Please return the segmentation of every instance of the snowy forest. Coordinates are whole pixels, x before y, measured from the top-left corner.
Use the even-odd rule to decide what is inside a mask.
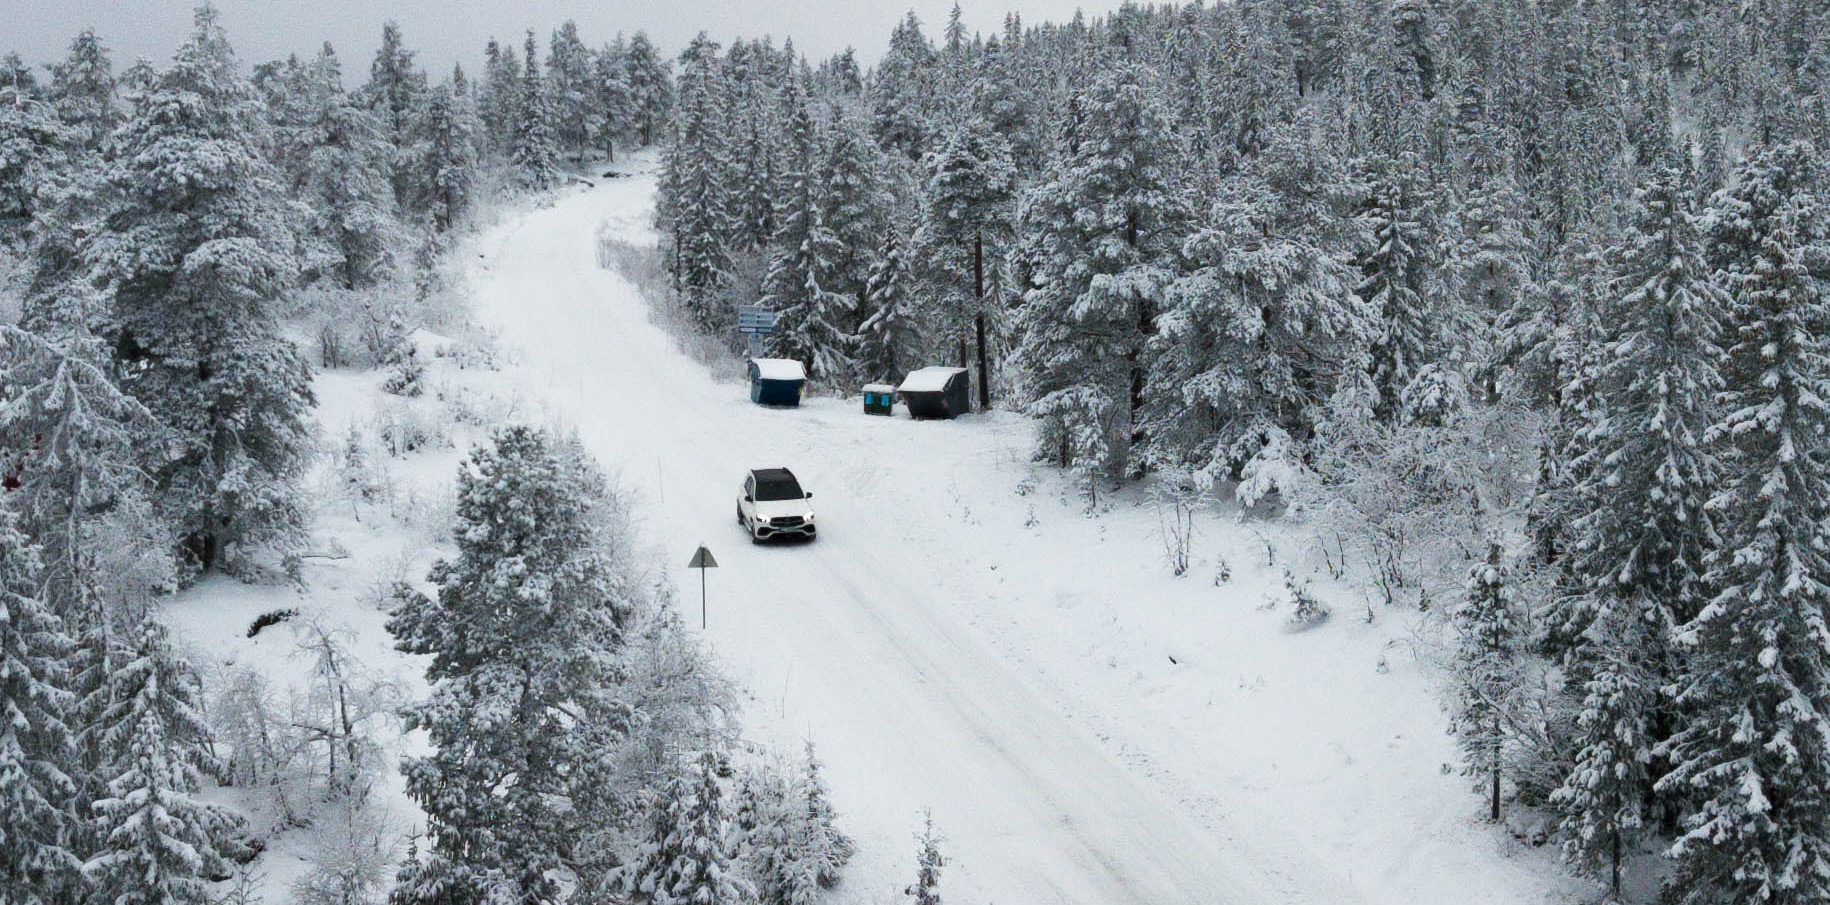
[[[1589,3],[1534,0],[1239,0],[1207,6],[1126,6],[1110,16],[968,34],[958,9],[931,39],[911,12],[868,72],[853,53],[810,62],[784,42],[699,38],[683,51],[657,215],[676,303],[709,332],[728,334],[744,304],[778,312],[770,353],[806,362],[813,377],[840,392],[936,363],[971,368],[978,405],[1022,411],[1036,420],[1035,458],[1073,473],[1092,514],[1103,495],[1145,476],[1183,508],[1227,488],[1250,513],[1280,513],[1314,527],[1314,558],[1372,584],[1381,603],[1438,613],[1451,644],[1450,718],[1492,819],[1514,804],[1547,812],[1570,863],[1620,894],[1624,855],[1651,840],[1669,856],[1663,895],[1672,903],[1821,902],[1830,896],[1830,444],[1829,182],[1830,8],[1810,1]]]
[[[328,45],[277,61],[239,60],[213,7],[168,62],[114,61],[100,32],[76,34],[60,61],[0,61],[0,903],[815,902],[836,887],[852,854],[814,750],[761,754],[737,736],[737,698],[681,629],[669,586],[647,568],[634,496],[559,427],[486,422],[437,508],[446,556],[368,590],[393,648],[424,667],[416,699],[366,669],[346,631],[280,608],[247,629],[292,634],[310,686],[290,696],[188,659],[160,611],[176,595],[214,581],[303,585],[318,506],[377,516],[402,508],[379,460],[424,447],[442,427],[403,417],[334,438],[316,429],[314,378],[369,370],[403,401],[438,396],[414,332],[464,320],[455,251],[503,209],[542,203],[648,152],[659,156],[658,255],[672,312],[734,354],[740,306],[776,311],[768,354],[801,360],[822,390],[841,394],[936,363],[969,368],[977,406],[1030,417],[1035,461],[1065,476],[1089,519],[1138,486],[1169,516],[1163,541],[1178,577],[1188,570],[1191,512],[1300,526],[1308,548],[1265,552],[1285,576],[1297,631],[1329,617],[1297,572],[1314,570],[1367,589],[1367,608],[1418,614],[1440,634],[1445,707],[1478,815],[1540,814],[1567,864],[1616,899],[1651,878],[1669,903],[1818,903],[1830,898],[1830,356],[1830,8],[1807,0],[1580,2],[1573,0],[1234,0],[968,32],[960,9],[935,29],[909,14],[880,47],[809,61],[789,41],[697,38],[675,56],[639,33],[590,44],[573,24],[490,42],[475,69],[429,74],[392,24],[362,77]],[[282,832],[315,837],[310,863],[285,889],[261,894],[248,866]],[[928,822],[905,896],[939,903],[940,833]],[[411,835],[388,826],[374,803],[394,778],[424,817]],[[489,370],[499,357],[479,339],[440,365]],[[392,777],[386,746],[422,736]]]
[[[445,511],[426,514],[452,542],[452,556],[373,592],[398,651],[423,656],[429,695],[414,702],[360,661],[349,630],[283,609],[261,615],[246,633],[293,631],[310,686],[281,692],[253,670],[211,675],[186,658],[160,612],[173,594],[223,575],[252,587],[299,582],[319,486],[306,473],[327,462],[330,498],[355,513],[391,501],[381,457],[424,444],[431,428],[399,420],[341,441],[314,435],[314,372],[381,369],[393,397],[433,395],[409,332],[463,319],[447,258],[458,239],[505,205],[527,203],[663,136],[671,119],[672,66],[642,32],[591,48],[568,22],[545,42],[489,43],[480,76],[427,74],[391,22],[364,77],[349,76],[334,47],[250,66],[236,57],[217,11],[206,4],[169,63],[117,65],[97,31],[76,35],[66,57],[39,68],[11,54],[0,63],[0,781],[0,903],[406,903],[571,900],[801,902],[837,881],[851,842],[835,828],[811,742],[801,756],[736,758],[730,694],[686,639],[641,556],[627,496],[568,435],[502,424],[468,453]],[[425,814],[410,840],[372,806],[394,765],[381,742],[417,729],[430,741],[421,755],[401,758],[406,793]],[[250,863],[278,833],[316,833],[309,865],[284,888],[264,891]]]

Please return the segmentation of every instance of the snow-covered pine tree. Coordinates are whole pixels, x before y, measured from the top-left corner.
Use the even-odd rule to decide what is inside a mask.
[[[395,217],[397,187],[406,185],[396,177],[397,148],[386,131],[386,122],[346,93],[342,84],[341,65],[333,48],[327,43],[306,70],[303,99],[308,119],[289,137],[295,144],[290,155],[300,162],[293,193],[312,208],[310,236],[330,252],[322,274],[343,289],[369,288],[384,280],[393,264],[393,249],[399,230]],[[376,109],[387,114],[385,104]]]
[[[1271,132],[1265,149],[1247,170],[1222,184],[1208,221],[1183,244],[1191,265],[1167,290],[1157,338],[1151,341],[1147,406],[1149,456],[1157,462],[1176,463],[1223,476],[1237,473],[1278,432],[1294,438],[1311,435],[1338,389],[1358,381],[1375,328],[1375,314],[1354,292],[1358,277],[1351,264],[1359,233],[1351,214],[1355,186],[1315,121],[1302,120]]]
[[[903,241],[892,226],[887,229],[867,280],[861,323],[858,334],[858,365],[861,378],[867,381],[899,382],[918,360],[923,327],[912,292],[911,275],[903,249]]]
[[[883,160],[866,133],[866,126],[842,105],[832,104],[828,109],[827,123],[817,170],[821,178],[817,186],[822,221],[839,247],[831,289],[862,301],[878,240],[884,232],[892,203],[883,176]],[[847,330],[855,329],[856,323],[848,323]]]
[[[1830,631],[1825,628],[1830,584],[1830,464],[1813,445],[1830,432],[1830,298],[1825,295],[1830,238],[1815,150],[1802,142],[1757,151],[1739,165],[1732,187],[1717,194],[1704,218],[1719,278],[1731,300],[1722,412],[1707,436],[1720,449],[1724,473],[1710,502],[1722,540],[1709,560],[1705,583],[1716,594],[1677,636],[1690,651],[1676,701],[1688,717],[1665,749],[1674,763],[1657,788],[1696,801],[1671,852],[1678,863],[1677,900],[1690,905],[1718,902],[1807,903],[1830,898]]]
[[[730,81],[734,96],[730,104],[738,119],[731,127],[732,172],[728,202],[732,229],[731,241],[741,252],[766,251],[777,229],[776,198],[780,185],[779,158],[785,151],[778,138],[782,127],[778,97],[782,87],[774,76],[766,47],[740,44],[729,54]],[[738,47],[748,49],[739,54]]]
[[[61,621],[37,595],[41,568],[35,550],[18,529],[12,512],[0,505],[0,715],[0,809],[0,900],[21,905],[40,905],[80,894],[79,856],[70,849],[79,819],[74,784],[67,771],[75,757],[67,720],[75,702],[67,686],[67,659],[73,647]]]
[[[541,73],[534,33],[530,28],[525,39],[523,57],[523,70],[516,107],[516,115],[510,158],[517,184],[530,191],[543,191],[556,185],[560,177],[558,150],[552,129],[552,114],[547,90]]]
[[[1459,222],[1463,239],[1455,251],[1453,266],[1466,303],[1471,310],[1490,322],[1512,309],[1523,295],[1531,291],[1529,267],[1530,242],[1525,219],[1525,200],[1517,187],[1510,156],[1498,141],[1482,141],[1470,154],[1478,168],[1463,199]]]
[[[1456,315],[1444,283],[1434,217],[1424,194],[1420,159],[1407,153],[1396,158],[1375,160],[1365,181],[1371,196],[1361,218],[1372,245],[1361,261],[1364,277],[1355,291],[1378,314],[1379,332],[1371,348],[1371,377],[1378,394],[1374,411],[1387,423],[1397,420],[1401,393],[1425,365],[1435,362],[1443,350],[1445,334],[1453,335]]]
[[[1636,226],[1611,256],[1613,269],[1603,314],[1604,344],[1572,393],[1586,397],[1585,419],[1576,427],[1568,473],[1576,477],[1568,556],[1561,561],[1571,593],[1552,610],[1558,636],[1567,638],[1572,697],[1580,701],[1577,763],[1557,795],[1571,858],[1590,868],[1604,868],[1618,892],[1621,850],[1641,825],[1640,809],[1651,792],[1651,753],[1662,741],[1654,717],[1679,710],[1660,691],[1675,681],[1684,655],[1672,645],[1673,629],[1694,619],[1704,604],[1703,565],[1717,543],[1708,497],[1718,488],[1721,469],[1703,437],[1717,417],[1715,394],[1720,387],[1717,316],[1728,304],[1704,271],[1685,172],[1667,162],[1653,169],[1636,196]]]
[[[103,562],[128,551],[107,548],[122,539],[109,528],[123,515],[130,521],[145,519],[144,484],[135,443],[151,429],[151,414],[116,384],[106,348],[80,327],[63,327],[61,338],[54,338],[47,323],[36,333],[0,326],[0,458],[18,463],[19,485],[6,499],[41,549],[44,563],[40,595],[66,622],[86,626],[106,620],[104,598],[118,606],[127,602],[120,586],[118,569],[107,575]],[[143,553],[154,561],[164,558],[162,549]]]
[[[416,52],[406,48],[398,22],[390,19],[384,23],[380,46],[371,65],[369,81],[362,91],[368,104],[378,115],[385,139],[398,149],[410,143],[416,114],[422,103],[428,86],[425,74],[415,62]]]
[[[777,311],[776,331],[767,338],[771,355],[803,361],[811,378],[842,386],[854,379],[853,334],[858,298],[843,291],[845,280],[841,265],[847,250],[825,221],[821,139],[805,97],[806,80],[798,76],[790,80],[784,91],[787,148],[783,157],[782,196],[778,199],[779,225],[773,241],[774,249],[763,283],[760,303]]]
[[[1459,638],[1454,667],[1457,682],[1451,720],[1467,762],[1466,772],[1477,777],[1477,786],[1490,795],[1489,819],[1500,820],[1502,778],[1511,731],[1508,721],[1518,689],[1518,662],[1521,632],[1513,606],[1509,571],[1504,563],[1504,551],[1499,541],[1490,541],[1487,557],[1471,569],[1465,601],[1454,611],[1453,620]]]
[[[307,437],[306,414],[312,402],[307,365],[278,331],[278,306],[295,279],[282,195],[252,141],[261,133],[260,105],[243,79],[213,6],[199,7],[193,34],[112,139],[107,173],[114,195],[102,229],[85,252],[88,265],[109,296],[112,312],[104,333],[127,369],[123,387],[150,409],[165,431],[145,442],[161,515],[175,527],[193,567],[244,566],[250,547],[287,543],[302,529],[294,492]]]
[[[519,104],[521,68],[513,46],[504,46],[491,36],[486,47],[482,82],[477,92],[477,108],[483,127],[482,139],[491,159],[506,159],[513,149],[515,126],[519,119]]]
[[[925,155],[923,163],[927,178],[922,197],[923,223],[917,239],[928,261],[924,271],[934,273],[942,284],[936,294],[941,301],[936,334],[955,337],[960,354],[956,364],[968,367],[964,351],[971,345],[976,355],[979,404],[987,407],[990,401],[987,309],[997,303],[988,297],[1011,240],[1015,173],[1008,142],[975,117],[967,117],[944,131],[937,148]]]
[[[1144,385],[1142,350],[1156,330],[1156,317],[1171,274],[1166,265],[1177,244],[1183,206],[1168,181],[1173,138],[1136,65],[1122,64],[1103,74],[1077,102],[1082,115],[1069,136],[1071,148],[1022,199],[1020,227],[1031,282],[1017,313],[1015,356],[1021,368],[1029,413],[1040,419],[1038,457],[1080,472],[1089,496],[1099,475],[1122,479],[1131,469],[1130,457]]]
[[[630,39],[625,65],[626,80],[629,86],[632,108],[632,131],[643,148],[660,140],[674,105],[674,89],[668,65],[659,55],[645,32],[637,31]]]
[[[474,106],[468,94],[458,90],[455,76],[461,74],[462,69],[455,71],[453,82],[441,85],[431,91],[418,122],[416,138],[406,156],[406,168],[410,175],[409,208],[430,217],[434,230],[447,233],[468,213],[473,204],[478,176],[478,143],[480,126]]]
[[[226,874],[223,850],[239,827],[237,815],[198,799],[203,775],[217,768],[201,703],[202,687],[188,663],[172,652],[166,631],[150,610],[143,618],[109,683],[109,701],[97,738],[108,754],[109,774],[108,794],[94,805],[98,847],[82,867],[100,900],[123,905],[206,905],[211,902],[209,881]]]
[[[812,905],[818,898],[816,890],[830,890],[840,883],[842,869],[854,853],[853,841],[834,825],[835,815],[813,746],[810,739],[805,746],[802,774],[799,778],[798,851],[795,861],[801,866],[802,894],[790,900],[791,905]]]
[[[568,20],[552,33],[549,42],[546,88],[556,146],[572,155],[574,160],[582,162],[586,149],[591,147],[601,113],[597,105],[598,95],[594,81],[594,56],[580,38],[575,21]]]
[[[941,905],[942,901],[939,889],[941,870],[947,863],[940,850],[940,844],[943,840],[935,831],[931,812],[924,814],[924,830],[917,840],[920,846],[917,858],[917,880],[904,890],[904,895],[912,898],[915,905]]]
[[[633,99],[627,76],[627,42],[619,35],[615,43],[604,45],[593,57],[590,89],[593,93],[593,104],[598,112],[593,122],[590,138],[604,153],[606,160],[616,160],[616,148],[630,131],[630,123],[633,118]]]
[[[131,628],[130,615],[176,584],[170,533],[149,508],[137,444],[151,429],[149,413],[115,384],[107,349],[80,327],[42,318],[32,324],[38,333],[0,327],[0,457],[20,463],[19,483],[6,502],[22,515],[22,527],[42,548],[43,571],[37,578],[40,599],[69,627],[75,646],[64,659],[65,687],[75,697],[64,718],[77,745],[60,766],[77,787],[73,798],[85,813],[89,803],[104,797],[113,775],[99,734],[124,631]],[[94,842],[89,828],[78,822],[66,843],[82,857]]]
[[[925,151],[928,139],[927,128],[937,61],[935,51],[923,33],[915,12],[911,9],[893,31],[888,50],[876,69],[870,88],[873,136],[885,150],[900,153],[917,161]]]
[[[99,152],[103,141],[122,120],[111,61],[106,48],[92,29],[84,29],[72,42],[64,60],[51,66],[52,76],[47,96],[62,122],[74,130],[82,147],[91,152]]]
[[[1651,761],[1656,742],[1654,725],[1661,699],[1656,670],[1668,665],[1647,659],[1666,645],[1662,627],[1629,608],[1614,607],[1603,612],[1589,625],[1585,640],[1592,648],[1583,661],[1576,719],[1576,763],[1549,799],[1558,814],[1565,857],[1585,870],[1606,874],[1612,896],[1621,896],[1624,858],[1647,823],[1646,804],[1652,784]]]
[[[726,141],[726,86],[718,63],[716,43],[701,33],[683,54],[684,68],[679,85],[679,103],[670,143],[665,151],[656,222],[666,237],[666,253],[675,288],[685,296],[687,306],[704,328],[721,329],[733,316],[717,310],[717,294],[726,281],[730,267],[729,242],[733,227],[726,194],[731,166]]]
[[[35,218],[52,206],[60,180],[71,174],[67,157],[71,149],[79,144],[77,134],[61,123],[50,104],[19,92],[10,98],[0,94],[0,247],[24,246],[27,228]]]
[[[612,682],[612,655],[620,643],[630,598],[609,558],[613,543],[605,533],[603,477],[538,431],[515,426],[495,433],[492,445],[474,449],[458,480],[457,557],[436,563],[428,578],[439,588],[435,599],[403,587],[389,627],[402,651],[429,655],[430,697],[407,711],[408,726],[427,729],[433,751],[402,763],[408,791],[429,815],[429,859],[403,866],[392,899],[397,905],[446,901],[430,876],[482,895],[545,902],[558,895],[557,872],[566,868],[581,816],[572,803],[591,792],[572,786],[584,776],[573,767],[594,757],[587,740],[603,736],[595,722],[617,710],[602,701]]]
[[[634,905],[744,905],[755,900],[755,890],[736,868],[733,849],[732,818],[719,778],[719,755],[709,750],[687,757],[675,768],[652,807],[649,834],[632,859],[621,868],[616,881],[618,889]]]

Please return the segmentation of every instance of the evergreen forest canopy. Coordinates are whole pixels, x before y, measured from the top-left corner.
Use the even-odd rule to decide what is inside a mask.
[[[938,362],[974,368],[979,399],[1034,416],[1037,458],[1069,470],[1094,509],[1102,489],[1153,472],[1179,506],[1228,481],[1246,506],[1277,505],[1316,524],[1328,569],[1365,575],[1388,603],[1449,601],[1453,724],[1495,820],[1505,798],[1550,810],[1570,861],[1621,891],[1623,865],[1648,842],[1671,856],[1666,893],[1675,902],[1820,902],[1830,895],[1830,443],[1829,299],[1830,7],[1807,0],[1611,3],[1514,0],[1240,0],[1219,5],[1127,6],[1108,16],[968,35],[957,11],[933,40],[911,13],[868,74],[849,52],[817,63],[766,40],[696,40],[683,52],[656,216],[677,302],[704,330],[728,334],[739,305],[764,304],[779,313],[770,353],[805,361],[815,379],[845,389]]]

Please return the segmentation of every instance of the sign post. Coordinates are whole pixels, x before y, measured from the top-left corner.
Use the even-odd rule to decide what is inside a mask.
[[[751,305],[738,307],[738,333],[747,337],[750,358],[760,357],[763,350],[763,338],[773,333],[777,317],[777,312],[763,306]]]
[[[710,550],[701,543],[687,566],[701,570],[702,588],[702,630],[706,628],[706,569],[718,567],[718,564]]]

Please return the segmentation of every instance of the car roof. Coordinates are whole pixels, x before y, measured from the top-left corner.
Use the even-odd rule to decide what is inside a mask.
[[[780,468],[768,468],[754,469],[750,472],[757,479],[761,481],[778,481],[783,480],[794,481],[795,477],[789,469],[782,467]]]

